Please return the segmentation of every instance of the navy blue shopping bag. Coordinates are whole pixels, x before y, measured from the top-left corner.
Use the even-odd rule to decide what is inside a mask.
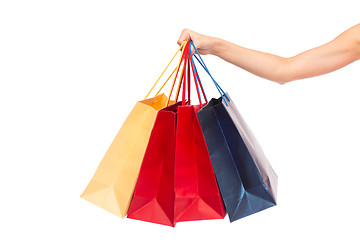
[[[198,117],[208,149],[215,174],[225,207],[231,222],[276,205],[277,177],[256,139],[242,117],[228,94],[223,91],[210,74],[200,55],[198,54],[200,58],[199,62],[210,76],[221,94],[220,99],[212,99],[201,109],[197,113]]]
[[[253,135],[239,114],[228,94],[226,95],[229,99],[227,107],[223,102],[225,98],[211,99],[208,104],[198,111],[198,117],[206,142],[215,174],[222,197],[231,222],[257,212],[276,205],[276,197],[277,177]]]

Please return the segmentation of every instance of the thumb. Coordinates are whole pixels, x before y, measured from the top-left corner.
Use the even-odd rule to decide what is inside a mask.
[[[187,29],[183,29],[177,43],[180,45],[185,41],[189,41],[193,40],[191,38],[191,30]]]

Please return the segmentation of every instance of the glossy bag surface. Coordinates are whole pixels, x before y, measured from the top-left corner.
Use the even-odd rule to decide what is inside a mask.
[[[131,204],[129,209],[128,218],[131,218],[166,225],[175,226],[176,222],[196,220],[213,219],[220,219],[225,217],[225,211],[214,173],[209,155],[196,113],[200,106],[182,106],[178,103],[163,109],[158,113],[141,168]]]
[[[217,184],[214,172],[206,144],[196,112],[201,106],[179,106],[178,113],[176,139],[174,186],[175,186],[175,222],[185,221],[211,219],[221,219],[225,217],[225,210]]]

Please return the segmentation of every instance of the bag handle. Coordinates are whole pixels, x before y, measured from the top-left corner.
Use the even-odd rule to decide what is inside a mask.
[[[145,97],[146,100],[147,98],[150,94],[159,81],[174,59],[177,55],[179,51],[183,48],[186,43],[185,42],[181,44],[181,45],[172,58],[163,71],[152,87],[148,93]],[[156,97],[158,94],[168,81],[174,73],[178,68],[179,67],[178,65],[168,78],[157,93],[156,92]],[[174,80],[175,81],[176,77]]]
[[[219,85],[212,76],[209,71],[205,64],[205,63],[201,57],[201,56],[198,51],[193,42],[190,42],[190,45],[193,46],[196,52],[199,57],[198,59],[195,55],[194,55],[197,60],[204,69],[208,74],[212,80],[214,84],[219,92],[227,107],[228,105],[228,104],[223,96],[225,96],[228,102],[230,102],[230,100],[226,93],[225,93]],[[193,58],[193,54],[191,54],[192,60]],[[200,61],[199,59],[200,57]],[[193,60],[192,62],[194,62]]]
[[[191,102],[191,76],[190,65],[191,59],[189,55],[189,48],[187,48],[186,56],[184,64],[185,64],[186,68],[186,75],[184,75],[183,82],[184,83],[183,86],[182,104],[183,105],[185,105],[185,95],[186,89],[187,87],[188,97],[188,103],[190,106]]]
[[[196,90],[199,101],[200,106],[203,107],[202,101],[201,100],[201,96],[199,88],[199,84],[200,80],[197,74],[196,74],[197,72],[195,68],[194,67],[193,58],[191,56],[191,45],[189,45],[189,57],[191,64],[191,69],[194,79]],[[204,101],[205,99],[205,105],[207,102],[207,100],[204,92],[203,90]]]
[[[186,84],[186,80],[189,80],[187,81],[188,87],[188,96],[190,96],[190,91],[189,72],[189,68],[188,55],[187,48],[184,49],[183,65],[182,72],[178,86],[177,93],[175,98],[175,102],[177,102],[180,91],[181,84],[183,86],[182,91],[182,105],[185,105],[185,96]],[[190,98],[188,98],[189,104],[190,102]]]
[[[177,77],[180,67],[181,64],[184,59],[184,54],[186,51],[186,49],[189,44],[189,42],[188,41],[184,41],[181,46],[185,45],[181,55],[181,57],[177,66],[176,71],[176,72],[173,83],[172,84],[171,89],[169,93],[169,97],[167,103],[166,107],[167,106],[169,105],[169,104],[172,93]],[[181,81],[183,79],[180,79],[180,83]],[[179,51],[181,48],[180,46]],[[183,73],[182,74],[183,76]]]
[[[157,96],[160,92],[170,79],[172,77],[176,70],[176,67],[164,83],[158,91],[156,92],[155,96]]]
[[[190,75],[191,77],[190,70],[190,59],[188,60],[187,71],[188,69],[187,73],[188,79],[187,78],[188,82],[188,96],[189,106],[191,103],[191,82]]]
[[[175,98],[175,102],[177,102],[180,91],[180,89],[182,81],[179,81],[177,89],[177,92]],[[185,70],[185,64],[183,64],[182,67],[180,78],[181,79],[183,78]]]
[[[177,93],[175,98],[175,102],[179,101],[178,100],[178,97],[180,93],[180,90],[183,80],[184,77],[189,76],[189,73],[188,62],[186,58],[184,58],[184,64],[182,66],[182,73],[180,77],[180,80],[178,86]],[[190,96],[190,89],[188,89],[188,96]],[[187,77],[188,81],[189,84],[189,77]],[[190,103],[190,99],[188,99],[189,101]],[[184,54],[186,54],[185,52]]]
[[[182,82],[182,105],[185,105],[185,98],[186,88],[188,88],[188,93],[190,90],[190,85],[189,83],[187,87],[187,79],[189,79],[188,68],[188,51],[186,47],[185,59],[184,60],[184,69],[185,75],[184,73],[183,78],[181,78],[180,82]]]
[[[191,60],[192,73],[193,73],[195,84],[196,82],[196,87],[199,100],[201,107],[203,107],[201,100],[199,88],[199,84],[205,101],[205,104],[207,104],[207,98],[204,91],[200,78],[198,74],[198,72],[194,63],[193,58],[191,51],[191,42],[189,46],[189,52]]]
[[[191,81],[190,82],[191,75],[191,71],[193,74],[194,80],[196,87],[198,97],[199,101],[199,103],[203,108],[203,104],[201,100],[200,92],[199,88],[199,84],[200,82],[201,91],[202,91],[205,102],[206,105],[207,103],[207,99],[197,72],[196,67],[192,61],[193,59],[191,56],[190,44],[189,43],[188,47],[185,47],[184,58],[183,56],[184,62],[184,66],[183,64],[185,74],[181,79],[180,77],[179,87],[182,83],[183,87],[182,96],[182,105],[185,105],[185,97],[186,87],[188,91],[188,100],[190,105],[190,95]],[[174,101],[177,101],[177,97],[176,100]]]

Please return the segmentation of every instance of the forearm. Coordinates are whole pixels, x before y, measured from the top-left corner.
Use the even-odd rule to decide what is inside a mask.
[[[218,38],[213,38],[212,44],[211,53],[249,72],[261,77],[280,83],[285,83],[294,80],[312,77],[327,73],[339,69],[360,58],[360,25],[356,25],[340,35],[332,41],[319,47],[306,51],[295,56],[287,58],[242,47]]]
[[[235,65],[251,73],[263,78],[280,83],[288,81],[289,76],[287,68],[288,68],[288,59],[275,55],[246,48],[242,47],[218,38],[214,38],[213,43],[211,54],[219,57],[226,61]]]
[[[308,50],[293,57],[289,58],[289,72],[291,73],[293,80],[307,78],[317,76],[331,72],[339,69],[359,59],[360,57],[360,44],[351,36],[346,36],[346,34],[338,37],[330,42],[318,47]]]

